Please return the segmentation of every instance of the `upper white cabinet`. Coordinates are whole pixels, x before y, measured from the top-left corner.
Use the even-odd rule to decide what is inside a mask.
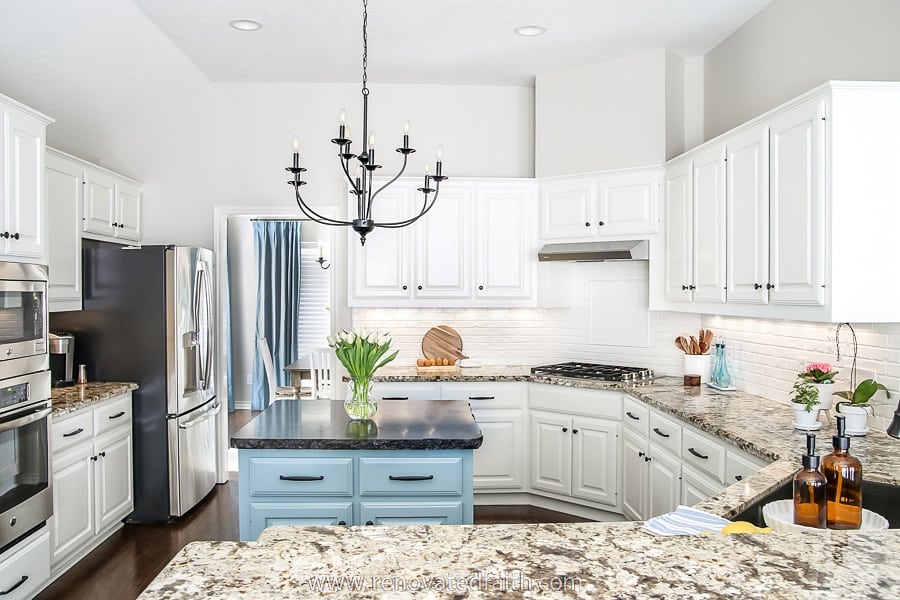
[[[82,309],[82,287],[81,238],[86,237],[126,244],[141,241],[141,195],[136,182],[53,148],[46,149],[45,185],[48,210],[49,308],[51,312]]]
[[[649,168],[606,172],[587,175],[548,178],[540,182],[540,235],[542,240],[553,241],[588,241],[598,238],[622,236],[646,235],[657,232],[659,225],[659,197],[663,173],[660,168]]]
[[[350,306],[413,307],[531,306],[536,303],[534,285],[537,254],[533,214],[535,187],[532,182],[501,180],[473,180],[455,179],[444,182],[439,196],[431,211],[411,226],[396,229],[376,228],[367,238],[365,246],[361,246],[357,236],[349,236],[348,302]],[[418,210],[422,197],[416,189],[422,182],[408,178],[399,180],[378,195],[373,212],[378,221],[395,221],[407,218]]]
[[[834,322],[847,321],[900,322],[900,305],[893,300],[900,294],[900,271],[887,258],[895,253],[892,241],[900,214],[900,180],[894,175],[900,156],[900,85],[889,83],[831,82],[669,162],[666,166],[665,267],[656,271],[654,308],[729,315]],[[689,189],[694,219],[686,220]]]
[[[0,147],[0,253],[7,260],[47,264],[47,240],[46,201],[44,189],[44,161],[46,126],[54,120],[0,94],[0,118],[2,122],[2,143]]]

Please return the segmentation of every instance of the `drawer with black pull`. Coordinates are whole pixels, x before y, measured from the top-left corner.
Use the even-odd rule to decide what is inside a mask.
[[[643,436],[647,436],[649,431],[649,423],[650,411],[648,407],[628,396],[624,396],[623,421],[625,427]]]
[[[682,425],[677,421],[661,415],[656,412],[652,412],[649,419],[649,427],[648,438],[657,445],[662,447],[676,456],[679,456],[681,452],[682,436]]]
[[[251,496],[353,496],[353,458],[285,458],[251,457],[249,467],[249,492]]]
[[[51,431],[51,452],[55,452],[73,445],[82,441],[91,439],[94,434],[94,430],[93,411],[87,409],[86,411],[62,418],[58,419],[54,416]]]
[[[131,394],[126,394],[118,399],[98,404],[94,410],[94,425],[95,433],[97,434],[125,425],[131,425],[132,415],[132,399]]]
[[[725,462],[726,450],[724,445],[715,441],[709,436],[685,428],[682,438],[682,460],[684,464],[689,464],[716,478],[721,482],[725,483]]]
[[[359,459],[359,485],[360,495],[457,495],[462,494],[462,460],[456,457],[440,458],[376,458],[364,457]]]

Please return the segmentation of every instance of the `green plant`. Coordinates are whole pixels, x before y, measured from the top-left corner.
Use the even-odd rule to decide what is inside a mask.
[[[820,384],[833,383],[838,371],[834,371],[832,367],[829,363],[815,362],[807,364],[803,372],[799,373],[798,377],[811,383],[816,383]]]
[[[869,407],[868,403],[878,390],[885,390],[886,397],[890,398],[890,392],[884,385],[879,383],[873,379],[867,379],[860,382],[852,392],[848,390],[836,392],[834,394],[847,400],[845,401],[836,403],[836,409],[840,413],[840,406],[845,405],[863,407]]]
[[[370,379],[377,370],[395,359],[398,353],[397,351],[385,357],[390,348],[392,342],[387,333],[373,330],[360,329],[352,331],[342,330],[334,336],[329,336],[328,341],[329,346],[333,348],[337,357],[354,380]]]
[[[819,398],[818,389],[814,387],[811,383],[803,379],[797,379],[793,385],[791,397],[791,401],[796,404],[800,404],[804,406],[807,413],[811,412],[818,403]]]

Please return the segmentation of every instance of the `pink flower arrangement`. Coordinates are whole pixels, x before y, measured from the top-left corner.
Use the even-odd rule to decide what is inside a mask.
[[[812,383],[832,383],[838,372],[833,370],[832,364],[820,362],[810,362],[805,368],[804,372],[798,374],[799,379]]]

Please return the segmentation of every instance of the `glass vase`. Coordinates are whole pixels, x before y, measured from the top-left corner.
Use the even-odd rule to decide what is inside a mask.
[[[711,383],[716,386],[722,388],[727,388],[731,387],[732,379],[728,368],[727,361],[726,348],[724,343],[718,343],[716,346],[716,357],[711,376]]]
[[[355,420],[362,420],[371,419],[375,414],[377,410],[377,402],[373,393],[373,384],[370,378],[351,378],[348,387],[348,393],[344,402],[345,411],[350,419]]]

